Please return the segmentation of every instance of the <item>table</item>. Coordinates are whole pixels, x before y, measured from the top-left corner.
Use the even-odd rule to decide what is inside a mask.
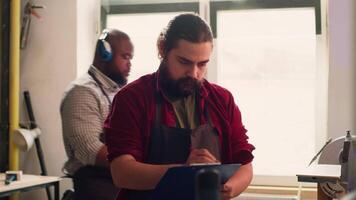
[[[330,199],[323,191],[322,192],[319,183],[326,182],[326,181],[331,182],[336,182],[340,179],[341,173],[341,165],[332,165],[318,164],[316,165],[312,165],[307,168],[298,174],[297,173],[298,181],[299,182],[309,182],[318,183],[318,200],[326,200]]]
[[[61,179],[60,177],[50,176],[31,175],[27,174],[23,174],[21,180],[12,182],[8,185],[5,185],[4,181],[5,179],[5,175],[4,173],[0,173],[0,197],[7,196],[13,193],[18,192],[30,191],[31,190],[49,187],[50,186],[54,186],[54,198],[55,200],[59,200],[60,199],[59,188],[59,183]]]

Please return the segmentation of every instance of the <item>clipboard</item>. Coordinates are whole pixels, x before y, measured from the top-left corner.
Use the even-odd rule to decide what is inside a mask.
[[[150,195],[150,200],[160,200],[164,199],[177,200],[194,200],[195,194],[195,176],[198,171],[202,169],[213,169],[219,171],[220,175],[220,181],[222,185],[240,168],[241,164],[206,164],[198,165],[176,167],[170,168],[165,174]]]

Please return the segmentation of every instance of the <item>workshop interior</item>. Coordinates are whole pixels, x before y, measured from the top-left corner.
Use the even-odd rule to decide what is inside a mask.
[[[204,78],[211,83],[217,84],[230,91],[240,110],[250,143],[255,147],[253,154],[253,178],[247,188],[232,200],[322,200],[327,199],[356,200],[356,1],[352,0],[50,0],[2,0],[0,6],[0,64],[0,200],[21,200],[74,199],[73,178],[63,170],[68,159],[61,118],[61,102],[70,83],[86,74],[93,61],[98,41],[103,41],[103,30],[113,28],[124,32],[129,36],[134,47],[128,79],[128,85],[144,75],[156,72],[160,66],[160,57],[157,48],[158,38],[172,18],[185,13],[196,14],[210,26],[212,35],[212,51]],[[158,198],[164,193],[176,194],[179,183],[173,183],[178,177],[190,176],[194,182],[184,186],[196,191],[193,199],[222,200],[220,194],[214,196],[215,192],[197,189],[201,185],[214,180],[220,183],[223,177],[230,177],[239,170],[239,166],[219,165],[212,171],[207,171],[207,179],[199,178],[203,171],[193,165],[185,171],[169,170],[174,180],[163,179],[157,187]],[[207,198],[202,197],[204,192],[209,194]],[[178,176],[173,173],[184,174]]]

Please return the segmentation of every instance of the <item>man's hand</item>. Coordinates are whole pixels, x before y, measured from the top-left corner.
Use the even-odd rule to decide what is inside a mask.
[[[187,160],[186,164],[201,163],[213,163],[220,162],[206,149],[193,149],[190,153],[190,154]]]
[[[108,160],[107,159],[107,154],[108,154],[107,150],[107,146],[105,145],[103,145],[98,152],[96,156],[96,158],[95,165],[103,167],[109,168],[109,164],[110,165]]]
[[[110,163],[112,177],[115,185],[120,188],[123,188],[137,190],[150,190],[154,189],[162,177],[166,172],[169,168],[173,167],[182,166],[176,164],[160,165],[148,164],[137,161],[132,155],[128,154],[124,154],[116,158]]]
[[[232,190],[232,186],[231,186],[227,183],[223,185],[222,184],[221,193],[221,199],[224,200],[231,200],[229,199],[234,198],[234,195]]]
[[[249,164],[242,165],[239,170],[237,170],[233,176],[223,185],[221,187],[221,199],[224,200],[228,200],[233,198],[239,195],[247,188],[250,183],[252,179],[253,172],[252,165],[251,163],[247,163]]]

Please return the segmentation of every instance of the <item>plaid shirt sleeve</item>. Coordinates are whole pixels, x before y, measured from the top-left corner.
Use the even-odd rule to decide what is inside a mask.
[[[94,165],[96,160],[97,153],[104,144],[100,140],[100,135],[102,132],[103,119],[100,99],[93,89],[83,86],[76,86],[66,94],[61,106],[61,113],[63,133],[64,142],[67,149],[69,149],[73,154],[75,158],[85,165]]]

